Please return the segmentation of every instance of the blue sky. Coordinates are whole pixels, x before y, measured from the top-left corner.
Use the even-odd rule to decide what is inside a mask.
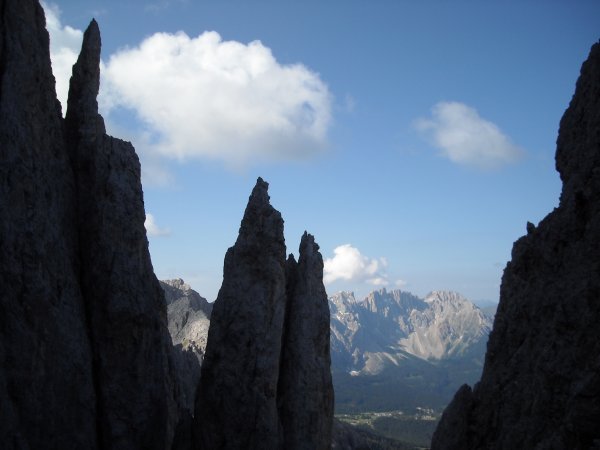
[[[573,93],[579,70],[592,44],[600,38],[600,2],[516,1],[501,2],[381,1],[168,1],[55,0],[46,4],[58,96],[64,98],[69,70],[81,41],[81,34],[93,16],[99,21],[103,42],[100,106],[110,133],[133,142],[140,156],[152,261],[158,278],[182,277],[212,302],[221,284],[223,256],[234,242],[248,196],[258,175],[270,183],[271,203],[283,214],[288,252],[296,253],[304,229],[315,235],[324,258],[327,291],[354,290],[359,297],[378,287],[399,288],[421,295],[441,289],[458,291],[475,302],[498,301],[500,279],[514,241],[524,233],[527,220],[537,224],[557,203],[561,184],[553,164],[558,123]]]

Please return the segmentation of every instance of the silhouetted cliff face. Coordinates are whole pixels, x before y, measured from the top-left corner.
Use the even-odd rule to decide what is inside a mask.
[[[66,136],[78,189],[79,270],[81,289],[85,300],[92,344],[94,375],[101,407],[98,411],[102,442],[126,448],[165,448],[166,439],[158,440],[147,431],[163,428],[169,417],[169,385],[168,356],[172,346],[167,330],[166,313],[162,290],[153,272],[144,225],[145,216],[140,178],[140,163],[131,143],[107,136],[102,118],[98,113],[96,98],[99,90],[100,34],[96,22],[92,21],[84,36],[81,54],[73,68],[65,123]]]
[[[140,180],[140,165],[131,144],[107,136],[96,104],[99,82],[100,34],[93,20],[84,36],[81,55],[73,70],[66,119],[62,119],[50,65],[48,37],[42,7],[34,0],[0,0],[0,286],[0,438],[3,448],[168,448],[178,417],[177,393],[163,295],[152,269],[144,226],[145,217]]]
[[[298,264],[290,254],[287,265],[287,290],[288,294],[278,394],[279,413],[283,432],[283,449],[331,449],[332,422],[334,405],[331,371],[330,344],[330,316],[327,296],[323,283],[323,260],[313,236],[305,232],[301,240]]]
[[[322,280],[322,260],[312,236],[305,235],[302,242],[300,264],[290,261],[286,268],[282,215],[269,204],[268,184],[259,178],[250,197],[235,245],[228,250],[225,258],[223,283],[213,308],[196,407],[195,425],[196,443],[202,449],[226,448],[232,449],[325,448],[330,447],[333,409],[333,390],[331,382],[329,348],[329,312]],[[306,408],[295,412],[295,417],[289,412],[293,407]],[[303,433],[301,440],[297,433]]]
[[[583,65],[574,96],[561,121],[557,144],[556,165],[563,183],[560,205],[536,227],[528,223],[528,234],[517,241],[513,247],[512,260],[506,267],[502,281],[500,302],[489,344],[481,382],[472,390],[467,386],[463,386],[447,409],[433,438],[432,449],[577,449],[600,448],[600,326],[600,153],[600,42],[593,46],[588,59]]]
[[[63,139],[60,106],[56,98],[49,56],[49,39],[45,27],[44,12],[36,1],[0,0],[0,320],[0,441],[5,448],[97,448],[95,426],[96,400],[92,374],[92,351],[86,322],[85,305],[78,279],[78,245],[75,179]]]

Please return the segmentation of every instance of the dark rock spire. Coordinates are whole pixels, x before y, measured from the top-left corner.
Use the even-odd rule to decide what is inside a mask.
[[[69,88],[69,94],[67,102],[67,111],[65,119],[68,136],[72,140],[78,141],[82,134],[87,134],[89,140],[93,136],[102,136],[105,132],[104,121],[98,113],[97,97],[100,85],[100,65],[101,43],[100,31],[96,21],[92,20],[84,34],[81,51],[77,61],[74,66]]]
[[[323,283],[323,260],[313,236],[305,232],[301,240],[298,264],[291,255],[288,261],[288,299],[278,398],[283,434],[283,449],[329,449],[331,445],[334,400],[330,364],[330,319],[328,299]]]
[[[600,357],[600,212],[600,44],[596,42],[582,68],[573,98],[561,121],[557,144],[556,165],[563,182],[560,205],[536,227],[528,227],[528,233],[514,244],[511,261],[505,269],[502,282],[499,307],[489,342],[481,381],[472,390],[467,386],[461,388],[445,412],[433,438],[432,449],[581,449],[600,448]]]
[[[130,143],[106,135],[102,118],[98,113],[97,96],[99,87],[100,37],[97,23],[93,20],[84,34],[81,54],[73,68],[65,124],[67,144],[74,169],[78,194],[79,267],[81,290],[84,295],[93,353],[94,380],[96,385],[99,440],[103,445],[127,448],[165,448],[172,437],[175,424],[170,422],[174,416],[174,403],[170,389],[169,358],[171,343],[167,330],[165,304],[162,290],[153,272],[144,225],[145,216],[140,177],[140,163],[133,147]]]
[[[333,410],[333,391],[331,383],[329,347],[329,308],[322,279],[323,261],[312,236],[305,234],[302,240],[299,264],[290,258],[286,264],[282,220],[280,214],[269,203],[268,184],[259,178],[251,194],[235,245],[229,249],[225,258],[223,283],[213,308],[197,403],[195,420],[196,444],[201,449],[294,449],[307,448],[318,449],[330,447]]]
[[[205,357],[203,363],[195,418],[200,448],[259,449],[277,448],[279,424],[276,398],[286,297],[285,270],[285,250],[282,215],[269,204],[268,184],[259,178],[249,199],[235,245],[228,250],[225,257],[223,283],[213,307]]]

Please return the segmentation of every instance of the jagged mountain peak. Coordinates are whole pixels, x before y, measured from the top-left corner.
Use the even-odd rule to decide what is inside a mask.
[[[423,300],[406,291],[396,290],[387,291],[385,288],[370,292],[362,302],[370,312],[386,315],[394,314],[398,315],[407,313],[414,309],[421,310],[425,308]]]
[[[426,302],[430,302],[438,300],[439,301],[451,303],[459,303],[470,302],[463,295],[457,292],[453,291],[439,290],[435,290],[426,295],[425,300]]]
[[[268,183],[259,177],[252,191],[241,222],[238,236],[235,247],[239,253],[243,248],[248,250],[249,257],[253,252],[257,255],[265,254],[269,252],[262,247],[264,243],[273,248],[278,259],[283,267],[286,251],[283,230],[283,226],[284,222],[279,211],[276,210],[270,203],[270,198],[268,194]]]
[[[396,365],[408,355],[426,360],[430,359],[437,360],[458,357],[476,347],[485,344],[491,325],[491,320],[476,306],[460,294],[446,291],[434,291],[424,300],[406,291],[381,289],[370,293],[361,301],[349,302],[347,293],[338,293],[329,298],[332,317],[332,347],[336,352],[335,359],[338,364],[346,364],[346,370],[361,373],[378,373],[390,364]]]

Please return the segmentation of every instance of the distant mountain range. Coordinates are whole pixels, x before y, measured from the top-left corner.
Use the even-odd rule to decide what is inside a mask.
[[[410,410],[418,407],[441,408],[446,405],[457,388],[464,383],[472,383],[480,376],[487,340],[493,318],[461,295],[453,292],[434,291],[423,299],[404,291],[383,289],[372,292],[362,300],[357,300],[352,292],[339,292],[329,297],[331,316],[331,352],[337,412],[348,412],[398,410]],[[194,353],[201,362],[205,349],[212,305],[180,279],[161,281],[167,302],[168,325],[174,344]]]
[[[330,296],[331,324],[332,367],[336,398],[336,413],[355,413],[365,411],[390,411],[399,410],[413,412],[418,408],[432,408],[439,411],[448,403],[456,389],[465,383],[473,383],[481,374],[488,336],[494,319],[457,292],[434,291],[423,299],[401,290],[382,290],[372,292],[363,300],[356,300],[352,293],[342,292]]]
[[[332,354],[334,359],[334,370],[348,371],[353,375],[377,375],[390,366],[400,366],[415,357],[427,361],[436,361],[467,357],[477,348],[485,344],[493,321],[480,309],[458,293],[441,291],[432,292],[424,299],[399,290],[388,291],[382,290],[371,292],[363,301],[357,301],[351,292],[339,292],[330,297]]]

